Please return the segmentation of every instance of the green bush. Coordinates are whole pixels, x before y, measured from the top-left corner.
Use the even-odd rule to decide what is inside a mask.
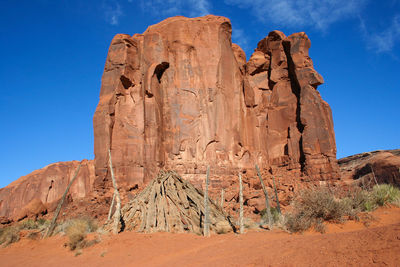
[[[270,211],[272,218],[272,223],[276,223],[279,222],[281,216],[276,207],[270,207]],[[269,221],[268,220],[267,215],[267,210],[266,208],[260,211],[260,213],[261,219],[265,222]]]
[[[383,184],[379,185],[375,185],[372,190],[372,198],[374,202],[377,206],[383,206],[390,203],[394,203],[398,201],[400,198],[400,191],[398,188],[388,184]]]
[[[363,190],[359,189],[352,192],[345,198],[344,197],[343,201],[350,201],[352,209],[358,212],[365,212],[363,211],[369,212],[374,210],[380,206],[383,206],[391,203],[396,204],[400,199],[400,190],[396,187],[386,184],[379,185],[375,185],[371,190]]]
[[[43,218],[39,218],[37,221],[37,224],[40,226],[44,225],[48,225],[50,222],[47,220]]]
[[[359,189],[361,188],[355,188],[355,189],[349,192],[348,193],[346,197],[345,197],[341,200],[344,206],[346,207],[348,215],[355,215],[359,213],[360,212],[368,211],[368,212],[373,210],[377,207],[376,206],[371,196],[371,192],[364,190]]]

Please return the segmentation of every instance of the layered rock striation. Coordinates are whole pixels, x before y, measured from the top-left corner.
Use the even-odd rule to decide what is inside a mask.
[[[129,190],[145,184],[155,176],[160,168],[173,169],[195,183],[203,180],[207,165],[211,166],[213,177],[212,184],[217,187],[227,187],[240,170],[253,169],[256,163],[263,169],[276,168],[290,172],[300,180],[325,181],[339,178],[332,117],[329,105],[321,99],[317,88],[324,80],[314,69],[308,53],[311,43],[306,33],[296,33],[286,37],[282,32],[274,31],[260,42],[248,62],[241,47],[231,42],[231,23],[226,17],[206,16],[198,18],[173,17],[151,26],[142,34],[129,35],[119,34],[112,40],[105,66],[99,102],[94,117],[96,186],[101,189],[109,179],[108,149],[111,149],[115,171],[122,188]]]

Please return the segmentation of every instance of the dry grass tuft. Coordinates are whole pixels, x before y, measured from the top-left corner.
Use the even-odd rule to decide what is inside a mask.
[[[41,232],[37,231],[32,231],[34,232],[29,232],[27,236],[28,239],[35,240],[39,240],[41,236]]]
[[[0,244],[4,246],[4,247],[16,242],[19,241],[20,237],[19,232],[20,231],[18,227],[16,226],[7,226],[9,227],[1,228],[0,231]]]
[[[215,230],[217,234],[225,234],[231,232],[232,232],[232,228],[230,224],[228,222],[222,221],[220,221],[216,223]]]
[[[87,233],[89,233],[97,230],[97,226],[93,220],[89,218],[76,218],[78,219],[73,219],[66,222],[65,232],[69,239],[68,245],[71,250],[80,249],[90,246],[98,242],[94,240],[88,242],[86,239]]]

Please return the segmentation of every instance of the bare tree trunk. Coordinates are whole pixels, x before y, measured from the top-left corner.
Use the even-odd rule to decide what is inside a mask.
[[[239,214],[239,218],[240,234],[242,234],[244,233],[243,218],[243,192],[242,179],[242,175],[239,171],[239,199],[240,207]]]
[[[224,193],[224,188],[222,188],[221,193],[221,200],[220,204],[222,211],[224,208],[224,200],[225,202]]]
[[[47,237],[51,236],[55,228],[56,222],[57,219],[67,194],[71,186],[75,180],[77,176],[81,166],[81,164],[79,164],[75,172],[73,177],[67,187],[58,205],[53,218],[46,234],[45,237]]]
[[[107,221],[111,219],[112,211],[114,205],[115,199],[116,194],[114,193],[113,192],[113,196],[109,211],[107,219]]]
[[[121,201],[117,185],[114,174],[112,164],[111,152],[109,148],[109,162],[111,175],[114,189],[114,193],[116,198],[116,209],[114,215],[114,227],[113,231],[115,235],[116,234],[121,230],[119,224],[120,226],[121,220]]]
[[[372,165],[370,165],[370,168],[372,172],[374,180],[376,184],[377,186],[378,184],[378,183],[376,179],[376,178]]]
[[[210,168],[208,165],[207,169],[206,178],[205,190],[204,197],[204,207],[205,211],[204,222],[204,230],[203,234],[207,237],[210,236],[209,229],[209,216],[208,197],[208,193],[209,175]]]
[[[255,166],[258,176],[260,180],[265,197],[266,207],[266,212],[267,216],[268,224],[271,229],[272,226],[272,218],[270,210],[270,206],[269,202],[268,193],[262,178],[258,165],[256,164]]]
[[[277,205],[277,210],[279,213],[280,214],[281,214],[280,203],[279,204],[279,199],[276,186],[274,176],[272,176],[273,183],[275,196]]]

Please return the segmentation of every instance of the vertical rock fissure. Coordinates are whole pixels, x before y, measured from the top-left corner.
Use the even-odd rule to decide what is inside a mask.
[[[283,41],[282,43],[287,60],[288,64],[288,72],[291,85],[291,89],[293,93],[297,98],[296,115],[296,126],[300,133],[299,146],[300,157],[299,159],[301,167],[301,171],[304,172],[305,168],[305,160],[306,162],[305,154],[303,148],[303,133],[305,126],[301,121],[301,100],[300,102],[301,94],[301,88],[296,75],[295,70],[295,66],[292,58],[290,52],[290,41]]]
[[[156,96],[155,100],[157,104],[159,113],[158,116],[159,116],[158,131],[160,143],[158,159],[159,163],[159,167],[160,167],[164,166],[165,162],[164,153],[164,148],[165,138],[163,128],[164,130],[165,118],[169,116],[165,116],[164,112],[164,95],[162,83],[162,79],[163,75],[165,72],[169,67],[169,63],[167,62],[163,62],[160,64],[158,64],[154,70],[154,75],[156,76],[158,83],[156,86],[159,87],[154,89]]]
[[[50,191],[53,187],[54,180],[51,180],[51,183],[48,189],[48,191],[46,195],[46,199],[45,203],[49,202],[48,201],[48,198]]]

